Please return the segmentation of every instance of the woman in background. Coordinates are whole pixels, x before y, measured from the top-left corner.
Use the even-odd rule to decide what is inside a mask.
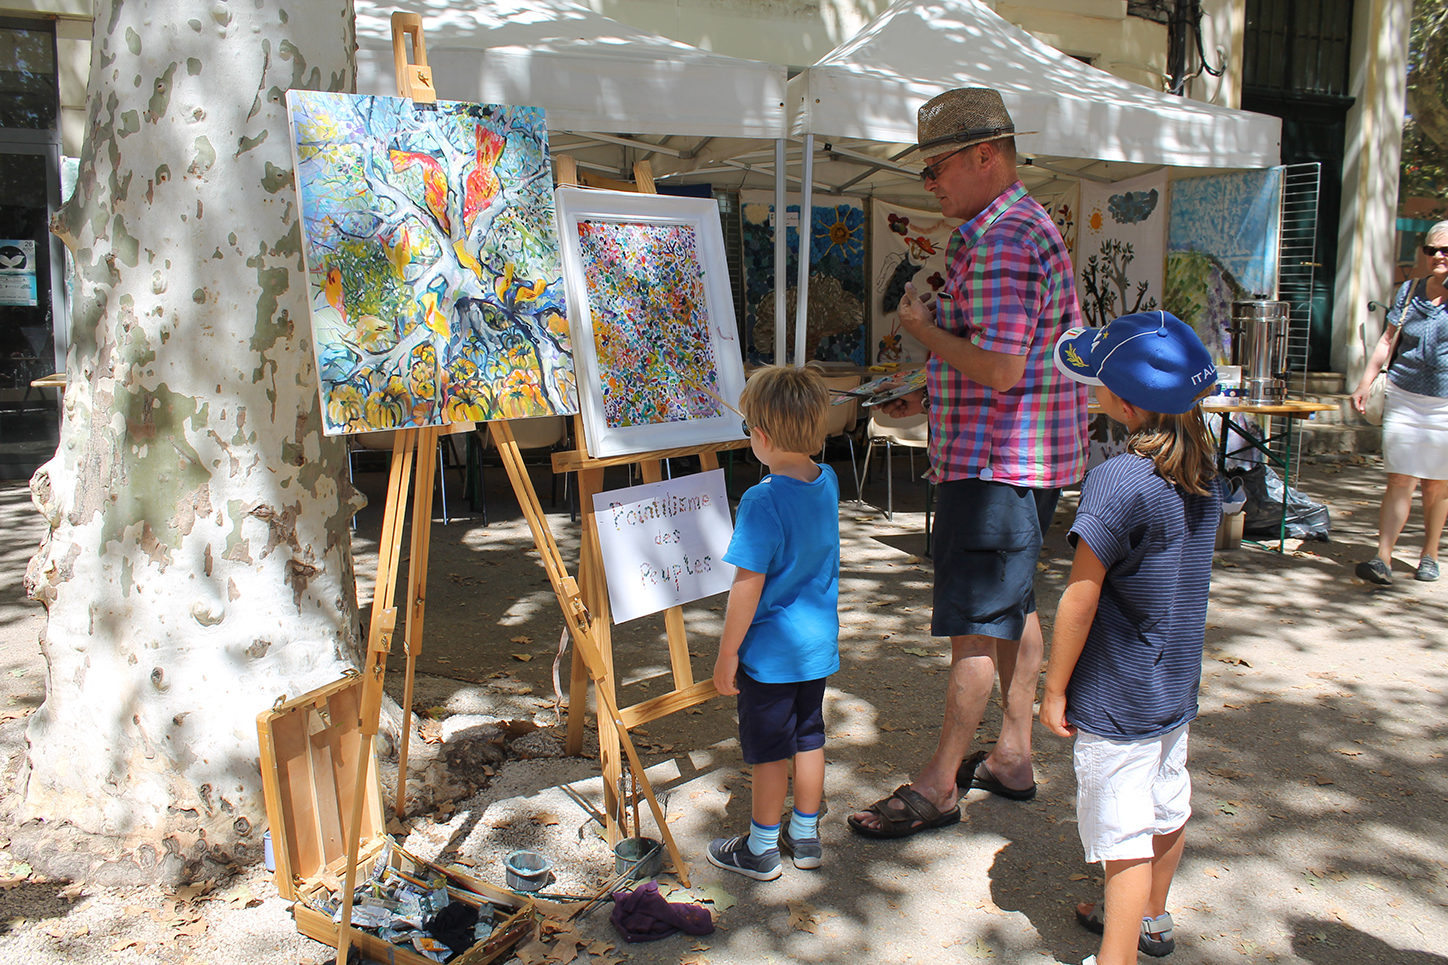
[[[1359,414],[1364,411],[1366,393],[1376,375],[1388,365],[1383,425],[1383,452],[1388,484],[1380,508],[1377,556],[1356,565],[1355,575],[1365,582],[1386,586],[1393,581],[1391,566],[1393,549],[1409,515],[1413,492],[1421,483],[1424,524],[1424,544],[1415,575],[1418,581],[1430,582],[1439,579],[1438,547],[1448,509],[1448,287],[1448,221],[1440,221],[1428,231],[1414,276],[1400,288],[1387,318],[1387,325],[1351,398]],[[1400,332],[1395,355],[1392,346],[1394,332]]]

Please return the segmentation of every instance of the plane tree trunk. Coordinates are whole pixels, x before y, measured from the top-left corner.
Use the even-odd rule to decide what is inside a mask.
[[[360,501],[347,482],[345,445],[322,434],[284,96],[288,87],[347,91],[355,88],[351,0],[96,0],[85,140],[77,190],[51,226],[73,252],[78,272],[59,448],[31,481],[33,501],[51,527],[27,573],[27,591],[48,610],[41,643],[48,665],[45,702],[30,719],[19,829],[11,847],[45,872],[102,883],[189,880],[215,872],[209,865],[259,858],[265,821],[254,719],[282,694],[295,695],[342,675],[360,657],[348,521]]]

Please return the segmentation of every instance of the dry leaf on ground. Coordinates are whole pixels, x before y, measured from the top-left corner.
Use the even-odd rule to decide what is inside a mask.
[[[737,904],[737,899],[717,884],[711,884],[696,891],[699,901],[712,904],[717,911],[722,912],[727,910]]]
[[[819,923],[819,917],[816,913],[817,909],[812,905],[806,902],[794,900],[788,900],[787,905],[790,915],[788,926],[794,928],[814,934],[816,934]]]

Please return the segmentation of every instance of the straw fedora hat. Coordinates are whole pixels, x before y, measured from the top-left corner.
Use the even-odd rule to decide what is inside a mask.
[[[998,91],[988,88],[960,88],[946,91],[925,103],[918,111],[917,133],[919,144],[899,160],[914,161],[936,153],[961,149],[989,141],[1011,136],[1039,133],[1034,131],[1017,132]]]

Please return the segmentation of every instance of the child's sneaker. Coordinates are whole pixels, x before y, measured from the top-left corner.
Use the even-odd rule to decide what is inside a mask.
[[[729,838],[720,838],[712,840],[707,850],[707,860],[715,866],[741,874],[754,879],[764,881],[776,879],[781,875],[780,851],[775,847],[758,856],[748,848],[748,835]]]
[[[1164,912],[1161,916],[1154,918],[1143,918],[1138,944],[1141,951],[1153,957],[1163,957],[1172,953],[1175,949],[1173,920],[1169,912]]]
[[[1143,918],[1138,943],[1139,950],[1153,957],[1163,957],[1172,953],[1175,947],[1174,936],[1174,923],[1169,911],[1160,916],[1153,918]],[[1080,925],[1095,934],[1102,934],[1104,930],[1104,922],[1101,906],[1093,906],[1089,915],[1076,910],[1076,919]]]
[[[791,855],[796,868],[809,870],[818,869],[822,864],[822,845],[818,836],[796,839],[790,836],[787,820],[780,830],[780,850]]]

